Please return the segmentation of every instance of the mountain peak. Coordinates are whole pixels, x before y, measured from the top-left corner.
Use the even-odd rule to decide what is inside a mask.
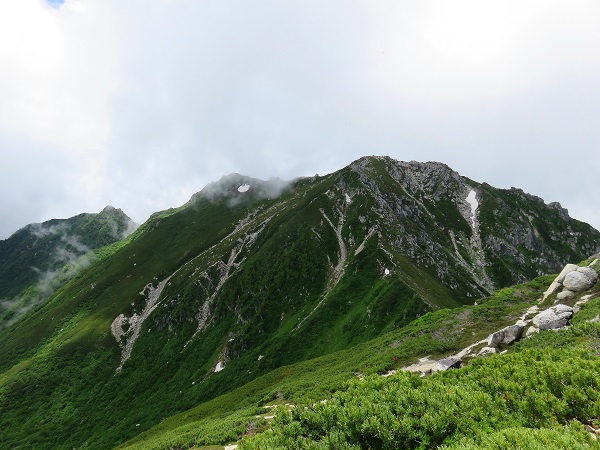
[[[201,199],[205,199],[212,202],[225,201],[231,206],[237,205],[244,200],[251,200],[272,199],[277,197],[290,185],[289,181],[282,180],[278,178],[271,178],[268,180],[262,180],[238,173],[231,173],[222,177],[217,181],[207,184],[203,189],[192,196],[188,204],[192,204]]]

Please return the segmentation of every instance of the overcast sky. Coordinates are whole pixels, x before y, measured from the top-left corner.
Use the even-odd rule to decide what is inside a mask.
[[[599,0],[539,1],[425,0],[252,0],[3,0],[0,27],[0,240],[26,224],[100,210],[108,204],[121,208],[137,222],[143,222],[152,212],[181,205],[206,184],[234,171],[260,178],[280,177],[285,179],[334,171],[365,155],[387,155],[399,160],[442,161],[465,176],[503,188],[519,187],[548,201],[559,201],[576,218],[600,228],[599,178],[600,162],[600,4]]]

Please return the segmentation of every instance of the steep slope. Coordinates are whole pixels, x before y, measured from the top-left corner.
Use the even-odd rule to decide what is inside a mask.
[[[49,297],[55,289],[83,268],[89,265],[93,257],[92,250],[111,244],[125,237],[135,230],[136,224],[120,210],[109,206],[97,214],[83,214],[67,219],[57,219],[38,224],[31,224],[21,229],[5,240],[0,240],[0,328],[4,328],[17,320],[19,316]]]
[[[234,174],[206,187],[181,208],[155,214],[126,242],[107,248],[96,262],[63,287],[24,321],[1,332],[0,427],[10,430],[1,441],[6,445],[109,448],[173,414],[220,395],[280,366],[347,348],[401,327],[429,311],[467,304],[499,287],[543,273],[554,273],[568,260],[579,260],[600,248],[600,233],[587,225],[569,218],[563,210],[516,191],[503,191],[467,180],[441,163],[405,163],[386,158],[364,158],[331,175],[298,180],[286,186],[276,179],[265,182]],[[11,423],[21,423],[19,429],[10,429]]]
[[[597,448],[592,446],[574,447],[569,445],[570,432],[559,424],[567,424],[584,442],[593,443],[591,436],[574,419],[591,425],[600,412],[600,395],[597,370],[600,345],[600,283],[575,295],[566,302],[576,310],[568,329],[537,332],[515,344],[498,343],[510,354],[491,356],[486,346],[496,330],[515,323],[535,324],[535,316],[555,303],[556,298],[543,295],[555,276],[544,276],[523,285],[499,290],[492,296],[478,301],[478,305],[442,310],[427,314],[407,325],[353,348],[275,370],[234,391],[166,420],[121,447],[132,450],[188,448],[194,445],[225,444],[243,439],[240,448],[303,448],[311,445],[326,448],[422,448],[422,443],[429,440],[428,448],[459,439],[464,443],[475,438],[482,447],[472,444],[468,448]],[[429,380],[401,373],[399,369],[412,370],[409,364],[424,356],[437,358],[460,354],[467,366],[458,371],[440,372]],[[261,433],[275,416],[274,432]],[[488,438],[501,443],[484,445]],[[256,439],[246,439],[258,431]],[[600,272],[597,262],[590,265]]]

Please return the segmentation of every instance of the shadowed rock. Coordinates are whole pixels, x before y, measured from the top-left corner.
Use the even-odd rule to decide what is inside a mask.
[[[488,338],[488,347],[496,347],[501,344],[511,344],[521,338],[523,332],[524,326],[517,324],[515,325],[508,326],[496,332],[491,334]]]

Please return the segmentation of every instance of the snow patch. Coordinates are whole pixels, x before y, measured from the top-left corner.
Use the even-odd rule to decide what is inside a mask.
[[[476,215],[476,214],[479,204],[475,190],[471,190],[465,200],[470,204],[471,210],[471,220],[473,225],[475,225]]]
[[[384,273],[387,277],[388,276],[390,275],[390,270],[387,268],[385,268]]]
[[[349,194],[347,193],[345,193],[345,198],[347,203],[350,204],[351,202],[351,198]]]
[[[237,192],[243,193],[247,192],[250,188],[250,185],[248,184],[242,184],[244,185],[240,185],[237,190],[239,191]]]
[[[216,366],[214,370],[215,373],[222,371],[224,368],[224,366],[221,361],[219,361]]]

